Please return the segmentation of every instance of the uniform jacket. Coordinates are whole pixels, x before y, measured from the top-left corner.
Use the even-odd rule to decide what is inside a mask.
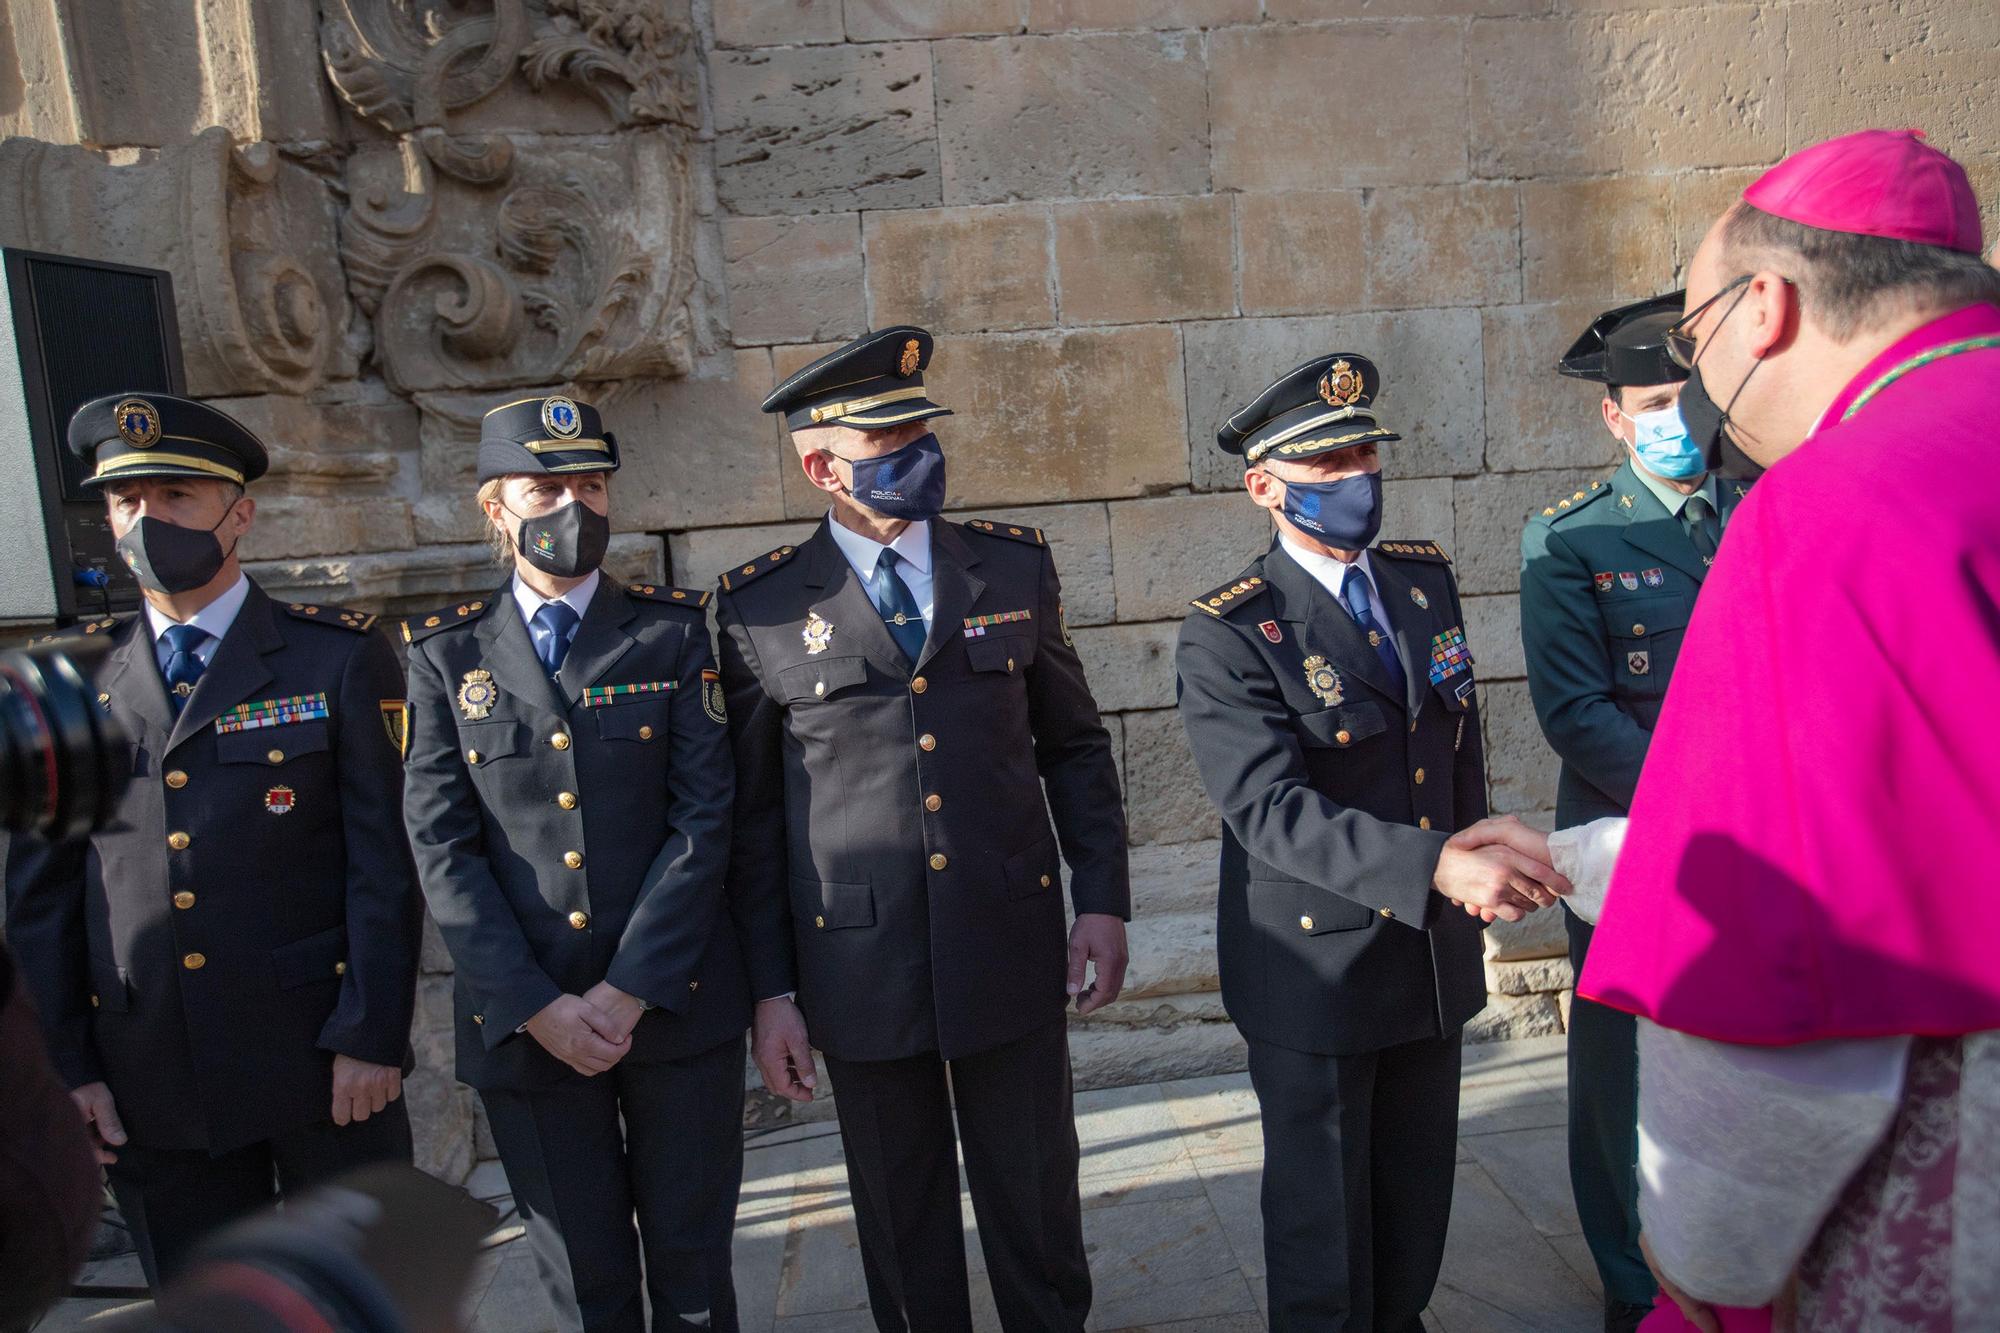
[[[1562,827],[1627,813],[1697,594],[1708,569],[1680,522],[1639,478],[1630,459],[1607,481],[1546,505],[1523,531],[1520,620],[1530,688],[1539,725],[1561,761],[1556,818]],[[1747,489],[1747,482],[1719,479],[1719,512],[1725,525]]]
[[[795,983],[814,1043],[841,1060],[882,1060],[935,1052],[950,1060],[1001,1045],[1059,1017],[1065,1007],[1066,937],[1059,860],[1068,860],[1075,911],[1130,916],[1124,817],[1110,743],[1063,621],[1058,576],[1039,529],[933,520],[934,611],[928,640],[914,670],[898,650],[865,588],[823,524],[811,538],[730,570],[718,600],[722,665],[739,771],[734,883],[764,903],[767,932],[796,939]]]
[[[404,811],[424,894],[455,963],[457,1076],[480,1089],[527,1089],[581,1077],[518,1028],[553,1000],[605,981],[658,1007],[640,1017],[627,1061],[665,1060],[695,1054],[742,1035],[751,1005],[736,933],[722,907],[734,779],[704,612],[707,594],[647,585],[624,588],[605,577],[593,595],[554,680],[540,664],[510,588],[408,622],[411,735]]]
[[[93,671],[100,705],[130,739],[132,778],[110,823],[85,844],[56,849],[18,838],[8,859],[9,936],[48,1028],[58,1066],[71,1085],[106,1080],[135,1145],[223,1152],[330,1117],[332,1054],[384,1064],[406,1064],[420,935],[420,906],[399,816],[402,776],[391,722],[399,721],[403,691],[392,648],[372,629],[373,617],[318,604],[277,604],[254,585],[177,720],[172,712],[144,614],[85,626],[115,644]]]
[[[1182,627],[1178,649],[1179,707],[1203,783],[1223,818],[1217,949],[1225,1006],[1246,1037],[1317,1054],[1352,1054],[1454,1033],[1485,1006],[1479,925],[1431,889],[1436,862],[1449,833],[1486,815],[1480,717],[1456,584],[1445,556],[1430,543],[1387,542],[1372,548],[1371,564],[1408,682],[1396,690],[1366,636],[1336,600],[1277,543],[1230,584],[1198,599]]]

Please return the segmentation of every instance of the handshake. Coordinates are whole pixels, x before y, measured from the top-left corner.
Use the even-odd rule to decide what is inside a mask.
[[[1453,904],[1488,923],[1498,920],[1514,922],[1572,892],[1571,882],[1553,868],[1548,836],[1509,816],[1484,819],[1450,836],[1434,870],[1433,888]]]

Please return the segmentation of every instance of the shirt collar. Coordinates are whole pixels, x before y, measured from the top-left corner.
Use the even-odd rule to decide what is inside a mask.
[[[922,573],[928,573],[931,565],[931,550],[929,522],[925,520],[910,521],[893,541],[886,546],[845,526],[829,511],[827,522],[834,541],[865,580],[872,577],[876,563],[883,550],[894,550],[902,561]]]
[[[1673,517],[1680,518],[1689,496],[1634,463],[1633,471],[1641,482],[1662,504]],[[1709,503],[1711,510],[1718,513],[1716,476],[1712,469],[1693,494],[1699,494]]]
[[[239,577],[226,591],[182,622],[177,622],[153,606],[150,600],[144,604],[153,639],[157,642],[167,629],[177,624],[187,624],[202,629],[218,641],[226,634],[247,598],[250,584],[246,574],[239,572]]]
[[[1348,568],[1359,568],[1366,579],[1371,593],[1371,601],[1380,595],[1372,569],[1369,550],[1361,550],[1352,566],[1326,555],[1309,550],[1293,540],[1289,534],[1281,531],[1279,539],[1287,553],[1334,597],[1344,602],[1343,594]]]
[[[517,569],[513,579],[512,593],[524,622],[531,623],[534,615],[553,600],[559,600],[569,605],[581,619],[601,581],[601,570],[594,570],[580,583],[557,599],[547,599],[524,584]]]

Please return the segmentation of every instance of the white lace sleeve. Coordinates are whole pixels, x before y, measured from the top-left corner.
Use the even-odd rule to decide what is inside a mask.
[[[1550,835],[1549,842],[1554,869],[1571,881],[1575,891],[1565,901],[1573,913],[1586,922],[1595,923],[1600,915],[1612,873],[1624,842],[1629,820],[1623,817],[1606,817],[1587,824],[1558,830]]]

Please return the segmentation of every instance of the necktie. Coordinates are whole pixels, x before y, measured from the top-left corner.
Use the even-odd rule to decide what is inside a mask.
[[[1719,545],[1720,527],[1718,516],[1704,496],[1695,493],[1686,500],[1682,513],[1684,522],[1696,551],[1706,564],[1712,564]]]
[[[213,636],[197,626],[176,624],[167,628],[162,635],[169,649],[169,655],[163,669],[170,702],[176,716],[181,712],[205,670],[205,666],[197,650]]]
[[[901,559],[894,550],[885,549],[877,559],[870,585],[871,596],[882,616],[889,633],[908,660],[914,664],[921,654],[926,637],[926,628],[914,595],[895,570]]]
[[[1343,598],[1357,625],[1363,630],[1388,674],[1390,681],[1400,689],[1405,686],[1405,678],[1401,662],[1387,628],[1379,623],[1371,610],[1367,577],[1358,566],[1349,566],[1343,588]]]
[[[536,653],[548,674],[553,678],[559,670],[580,619],[577,612],[565,601],[546,603],[531,619],[530,629]]]

